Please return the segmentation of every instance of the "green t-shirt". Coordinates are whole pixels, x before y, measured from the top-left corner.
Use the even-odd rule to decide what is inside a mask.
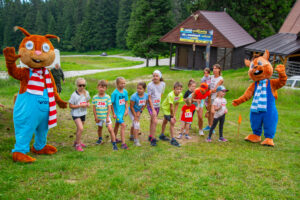
[[[175,96],[174,91],[171,91],[163,102],[162,107],[164,114],[164,115],[168,115],[172,114],[170,112],[170,104],[173,104],[183,102],[183,94],[181,93],[177,96]]]
[[[106,94],[105,95],[104,97],[99,97],[98,93],[97,95],[93,96],[92,103],[94,106],[95,104],[96,110],[97,118],[101,120],[105,120],[106,119],[108,110],[108,106],[112,105],[110,96]]]

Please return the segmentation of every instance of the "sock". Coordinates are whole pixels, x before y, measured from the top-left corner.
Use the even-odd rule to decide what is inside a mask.
[[[99,140],[102,140],[102,137],[99,137]]]
[[[173,141],[176,140],[174,137],[172,139]]]
[[[116,144],[116,142],[112,142],[112,145],[115,146]]]
[[[188,136],[188,134],[185,134],[185,136]]]
[[[161,133],[161,136],[164,136],[164,133]]]

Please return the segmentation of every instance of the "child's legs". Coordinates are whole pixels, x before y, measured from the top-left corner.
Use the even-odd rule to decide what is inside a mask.
[[[81,137],[83,130],[83,124],[84,124],[81,120],[81,118],[76,118],[74,121],[76,125],[77,129],[76,134],[76,141],[75,139],[76,144],[80,144],[81,142]]]
[[[174,131],[175,133],[174,129],[176,121],[175,118],[171,118],[170,123],[170,134],[173,139],[174,137],[174,133],[175,135]]]
[[[164,119],[162,125],[162,129],[161,133],[164,133],[165,131],[166,126],[168,122],[164,117]]]
[[[185,134],[188,135],[189,133],[190,125],[192,124],[188,123],[185,123]]]
[[[225,120],[225,113],[223,116],[219,117],[219,122],[220,120],[219,125],[219,136],[220,138],[223,137],[223,127]]]
[[[214,119],[214,115],[215,113],[213,109],[213,107],[211,104],[211,108],[209,117],[208,121],[209,119],[209,126],[211,127],[213,123]]]
[[[157,115],[151,114],[153,115],[149,115],[151,116],[150,127],[150,135],[152,135],[152,137],[155,137],[156,128],[158,120],[157,119]]]
[[[138,139],[138,135],[140,127],[140,122],[138,121],[133,121],[133,125],[132,129],[133,127],[134,139]]]
[[[200,107],[198,111],[197,110],[198,118],[198,124],[199,130],[202,130],[203,126],[203,108]]]
[[[108,124],[107,127],[109,134],[110,132],[111,142],[116,142],[116,137],[113,131],[112,125],[110,124]]]
[[[117,137],[117,135],[119,127],[120,124],[117,122],[115,123],[114,132],[116,139]]]
[[[182,134],[186,128],[186,124],[183,120],[181,123],[181,128],[180,133]]]
[[[126,126],[125,123],[123,123],[121,124],[121,128],[120,132],[122,144],[125,144],[125,130]]]
[[[209,138],[211,138],[213,131],[217,125],[219,120],[219,118],[214,118],[213,123],[210,129],[209,134]]]
[[[102,126],[98,126],[98,137],[102,137],[102,131],[103,127]],[[102,124],[103,126],[103,123]]]

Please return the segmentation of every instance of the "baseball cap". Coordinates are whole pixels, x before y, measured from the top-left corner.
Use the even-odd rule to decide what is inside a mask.
[[[216,91],[217,92],[221,91],[228,92],[230,90],[227,90],[222,84],[220,87],[219,85]]]
[[[208,87],[207,83],[204,82],[200,84],[200,90],[204,91],[208,89]]]

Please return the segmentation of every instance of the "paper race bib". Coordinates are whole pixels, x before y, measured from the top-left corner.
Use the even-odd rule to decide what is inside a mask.
[[[192,112],[186,112],[185,114],[185,118],[192,118]]]
[[[176,96],[175,96],[174,100],[175,102],[179,100],[180,97]]]
[[[138,105],[140,106],[144,106],[146,104],[146,100],[139,100]]]
[[[158,99],[154,99],[153,104],[155,106],[159,106],[160,105],[160,101],[162,100]]]
[[[99,101],[101,102],[97,102],[97,107],[106,107],[106,102],[105,102]]]
[[[125,99],[120,99],[119,101],[119,105],[125,105]]]
[[[80,105],[87,104],[87,102],[80,102]]]

